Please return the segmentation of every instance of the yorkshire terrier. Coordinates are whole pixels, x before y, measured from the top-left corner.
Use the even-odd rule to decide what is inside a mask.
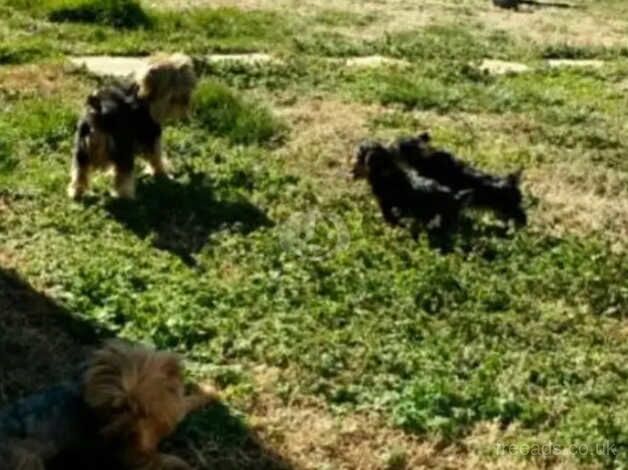
[[[112,167],[114,172],[114,195],[123,198],[133,198],[135,191],[133,172],[134,166],[134,156],[138,154],[144,157],[153,175],[166,175],[166,167],[162,156],[161,145],[162,127],[167,121],[184,117],[188,111],[192,94],[197,82],[192,59],[186,55],[178,53],[170,55],[158,55],[151,58],[145,68],[138,72],[131,83],[119,83],[96,90],[87,99],[85,113],[78,122],[68,195],[77,200],[88,190],[90,173],[95,169],[106,169]]]
[[[514,221],[517,226],[524,226],[527,222],[527,216],[523,206],[523,199],[520,187],[521,170],[505,176],[499,176],[477,169],[466,162],[446,151],[432,148],[430,135],[425,132],[416,137],[399,139],[396,144],[396,150],[404,160],[422,176],[432,179],[454,191],[469,189],[474,190],[474,196],[471,202],[474,207],[492,210],[501,219]]]
[[[404,161],[395,150],[376,142],[365,141],[360,145],[353,171],[354,179],[366,178],[379,205],[385,221],[391,225],[401,225],[401,219],[408,218],[429,228],[437,222],[439,232],[446,235],[456,224],[462,209],[469,204],[473,196],[473,190],[455,191],[432,180],[419,175],[417,171]],[[418,226],[413,223],[412,234],[415,239],[418,235]]]
[[[63,456],[87,455],[92,459],[86,468],[111,468],[131,470],[190,470],[190,466],[176,456],[160,453],[158,447],[160,441],[172,433],[180,421],[189,413],[218,400],[217,394],[209,387],[202,386],[192,394],[185,395],[181,361],[176,354],[158,351],[113,340],[95,352],[78,379],[55,386],[40,393],[23,399],[0,411],[0,468],[14,470],[41,470],[52,467],[62,458],[62,469],[73,468],[71,458]]]

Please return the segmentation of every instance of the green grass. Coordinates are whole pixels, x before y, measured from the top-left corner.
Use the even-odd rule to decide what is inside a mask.
[[[99,24],[110,26],[117,28],[130,28],[149,27],[151,23],[150,17],[142,8],[138,1],[133,0],[63,0],[53,2],[47,15],[50,20],[54,22],[79,22]]]
[[[628,464],[628,376],[625,315],[628,310],[628,247],[624,236],[593,228],[571,227],[561,211],[552,222],[543,222],[542,201],[533,180],[524,189],[532,226],[518,232],[508,232],[491,217],[471,212],[447,254],[384,224],[366,187],[346,180],[348,143],[356,131],[331,112],[318,116],[315,103],[325,100],[356,113],[371,104],[365,133],[386,138],[430,128],[436,142],[490,170],[505,172],[523,164],[530,172],[563,165],[584,169],[569,184],[612,205],[625,202],[627,181],[624,84],[628,63],[618,48],[572,50],[554,45],[524,44],[513,35],[446,24],[363,39],[344,30],[377,22],[332,9],[311,14],[313,27],[294,15],[232,9],[196,9],[186,14],[146,9],[150,24],[121,28],[98,15],[84,21],[53,23],[29,1],[16,8],[2,7],[0,61],[19,64],[65,53],[130,53],[180,49],[200,55],[218,50],[266,50],[282,57],[283,62],[256,65],[210,64],[203,69],[191,119],[167,128],[163,142],[174,169],[170,182],[139,176],[137,201],[116,201],[107,195],[111,177],[97,175],[91,196],[78,205],[65,197],[75,120],[80,110],[70,90],[38,96],[0,90],[0,247],[19,256],[19,272],[74,314],[123,336],[178,350],[199,370],[213,370],[218,381],[244,398],[253,400],[253,367],[275,366],[281,375],[275,393],[289,398],[314,395],[338,412],[377,411],[387,423],[427,439],[456,444],[489,420],[511,429],[502,439],[518,444],[612,444],[618,454],[579,456],[579,462],[619,469]],[[239,418],[219,410],[189,422],[182,436],[200,444],[208,435],[235,440],[245,432]],[[348,69],[328,58],[379,53],[410,61],[407,68]],[[525,61],[536,68],[527,74],[494,77],[480,72],[472,65],[485,56]],[[548,69],[539,62],[545,56],[604,57],[613,62],[599,70]],[[390,465],[403,465],[404,454],[391,449]],[[31,26],[42,33],[35,39],[25,34]],[[482,448],[483,458],[491,460],[494,449]],[[551,465],[550,457],[538,458],[537,465]],[[279,115],[278,105],[298,111]]]
[[[0,10],[4,15],[2,22],[8,24],[13,31],[0,48],[0,61],[7,63],[21,63],[44,57],[53,57],[60,54],[84,55],[89,54],[140,55],[162,50],[181,50],[185,52],[199,54],[224,51],[239,52],[267,49],[272,46],[286,44],[291,26],[274,13],[262,11],[244,12],[234,8],[196,8],[185,13],[137,8],[136,2],[113,0],[105,2],[86,0],[75,1],[69,2],[50,2],[43,6],[25,3],[19,8],[2,7],[8,3],[0,1]],[[35,40],[29,32],[35,23],[40,33]],[[51,23],[46,20],[51,18],[58,22]]]
[[[194,100],[195,104],[194,116],[200,127],[212,134],[225,137],[235,144],[262,144],[278,140],[283,132],[283,126],[266,106],[238,96],[237,92],[218,82],[207,80],[199,84]]]

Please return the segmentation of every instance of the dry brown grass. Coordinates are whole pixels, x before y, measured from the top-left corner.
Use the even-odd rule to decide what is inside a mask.
[[[76,77],[68,73],[64,65],[55,63],[53,64],[30,64],[0,67],[0,92],[17,93],[30,96],[41,96],[48,97],[61,95],[66,96],[76,97],[85,95],[88,88],[87,85]]]
[[[329,97],[302,99],[292,106],[283,108],[281,112],[282,116],[289,124],[291,130],[288,142],[277,154],[291,167],[307,172],[308,175],[320,178],[346,179],[349,174],[349,162],[356,144],[361,140],[369,136],[368,123],[371,117],[378,111],[378,107],[340,101]]]
[[[528,189],[540,202],[535,211],[534,223],[555,234],[560,235],[567,233],[584,234],[600,234],[613,241],[625,241],[628,237],[628,180],[619,173],[608,170],[592,168],[589,164],[567,164],[548,165],[530,170],[526,176]]]
[[[548,44],[569,44],[581,46],[613,46],[625,44],[625,34],[628,29],[628,24],[603,6],[581,0],[572,0],[571,3],[583,8],[565,9],[547,8],[515,12],[494,8],[488,0],[468,0],[457,2],[438,0],[417,2],[413,0],[320,0],[146,0],[147,4],[162,8],[184,8],[200,6],[233,7],[249,10],[260,9],[295,13],[311,23],[312,18],[324,11],[333,10],[371,16],[375,19],[369,24],[351,26],[333,27],[334,31],[357,37],[368,38],[378,37],[387,32],[411,30],[433,24],[474,24],[484,29],[502,29],[522,39]],[[318,29],[324,30],[329,29],[321,25]]]
[[[610,12],[601,9],[592,2],[579,2],[580,5],[586,5],[586,9],[545,9],[527,13],[499,10],[486,5],[490,2],[485,2],[485,7],[478,8],[476,20],[484,27],[492,29],[501,29],[521,39],[525,39],[546,45],[566,43],[577,46],[617,46],[625,43],[625,32],[628,25],[625,21],[619,19]]]
[[[488,457],[484,452],[491,450],[513,431],[503,430],[495,423],[483,423],[466,439],[455,446],[443,446],[439,441],[417,438],[390,427],[375,414],[359,413],[348,415],[333,415],[321,401],[312,398],[298,397],[287,402],[278,398],[274,391],[282,376],[277,370],[263,367],[256,370],[257,395],[249,410],[250,419],[260,437],[281,455],[289,459],[296,468],[305,470],[324,469],[352,470],[403,469],[517,469],[537,468],[536,466],[509,456]],[[565,457],[545,466],[547,468],[565,469],[575,468]]]

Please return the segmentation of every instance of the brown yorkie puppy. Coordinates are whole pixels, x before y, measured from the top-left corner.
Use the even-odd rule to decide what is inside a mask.
[[[159,453],[158,446],[160,441],[173,432],[178,424],[188,413],[218,400],[216,393],[208,387],[202,387],[195,394],[185,395],[180,359],[174,354],[126,344],[120,341],[111,341],[93,355],[85,371],[78,380],[56,386],[36,395],[24,399],[0,411],[0,469],[42,470],[49,465],[58,465],[60,456],[87,455],[95,459],[89,468],[110,468],[134,470],[182,470],[192,468],[176,456]],[[62,457],[62,468],[73,468],[71,458]]]
[[[152,58],[144,69],[137,73],[133,83],[120,83],[97,90],[88,97],[86,110],[77,127],[75,148],[72,165],[71,183],[68,188],[68,196],[79,199],[89,187],[89,177],[92,170],[113,167],[115,177],[114,186],[114,195],[125,198],[134,198],[134,157],[137,153],[146,159],[153,174],[166,174],[165,167],[161,152],[161,136],[163,124],[169,120],[183,117],[187,112],[197,80],[191,58],[183,54],[178,53],[170,55],[159,55]]]

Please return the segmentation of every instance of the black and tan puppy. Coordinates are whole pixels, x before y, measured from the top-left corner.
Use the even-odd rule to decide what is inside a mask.
[[[388,148],[376,142],[364,142],[359,147],[353,171],[354,178],[366,178],[377,200],[385,220],[392,225],[400,225],[401,219],[410,218],[424,225],[432,224],[438,219],[439,231],[446,233],[455,225],[462,209],[469,204],[472,198],[473,190],[454,191],[434,181],[419,175],[417,171],[405,162],[394,149]]]
[[[95,352],[80,377],[21,400],[0,411],[0,469],[39,470],[46,468],[80,468],[72,457],[80,456],[83,468],[98,469],[141,470],[190,470],[190,466],[178,457],[160,453],[158,447],[161,440],[173,432],[180,421],[189,413],[218,399],[210,387],[200,387],[198,391],[187,396],[184,392],[182,366],[178,357],[170,352],[158,351],[113,340]]]
[[[501,218],[505,220],[512,220],[521,227],[527,223],[527,216],[522,204],[522,193],[520,187],[521,170],[504,177],[493,175],[475,168],[446,151],[435,149],[430,145],[430,137],[428,133],[423,133],[416,137],[399,139],[396,146],[400,156],[405,161],[421,175],[434,180],[440,184],[448,187],[453,191],[472,189],[473,193],[472,205],[479,208],[492,210]]]
[[[166,120],[180,118],[186,114],[196,81],[192,60],[183,53],[153,57],[132,83],[114,85],[100,89],[91,94],[87,100],[85,113],[78,123],[71,179],[67,194],[74,199],[80,198],[88,188],[90,174],[92,170],[114,168],[114,195],[125,198],[134,198],[134,158],[137,153],[146,159],[153,174],[162,174],[166,172],[161,150],[161,139],[162,127]]]

